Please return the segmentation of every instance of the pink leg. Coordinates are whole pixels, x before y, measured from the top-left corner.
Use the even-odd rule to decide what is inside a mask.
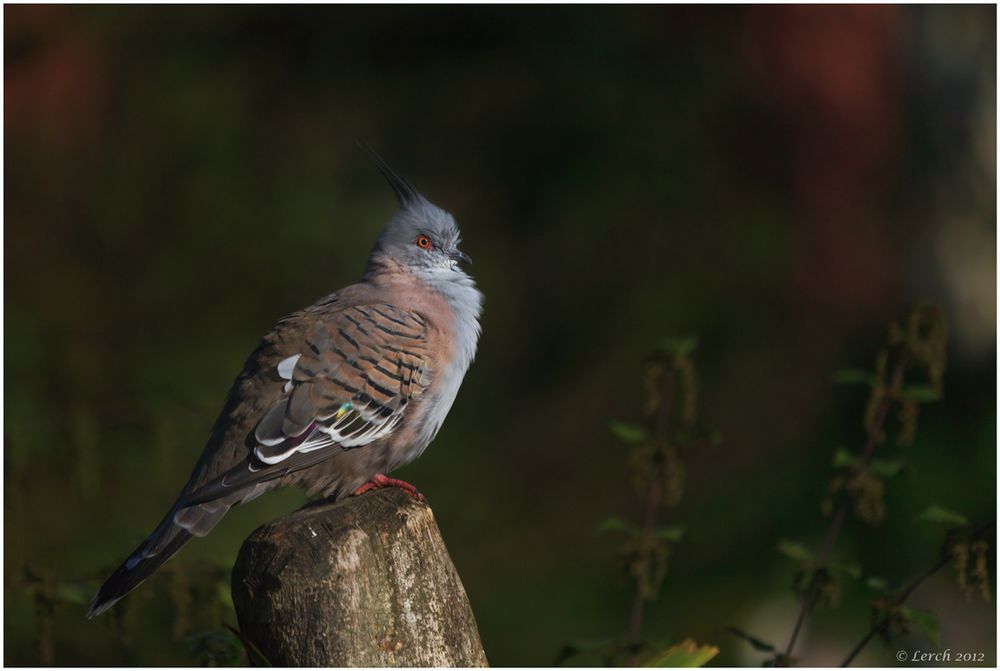
[[[425,498],[417,489],[414,485],[401,480],[389,477],[381,473],[377,473],[367,482],[356,489],[352,495],[357,496],[369,491],[386,487],[395,487],[401,489],[418,501],[424,502]]]

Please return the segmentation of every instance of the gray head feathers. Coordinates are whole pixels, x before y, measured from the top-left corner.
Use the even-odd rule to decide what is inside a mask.
[[[370,255],[366,276],[379,270],[387,260],[393,261],[426,280],[444,281],[468,278],[458,265],[460,261],[470,262],[469,257],[459,249],[460,232],[452,215],[430,202],[405,179],[392,170],[384,160],[368,146],[358,142],[368,153],[393,190],[401,207],[383,228]]]

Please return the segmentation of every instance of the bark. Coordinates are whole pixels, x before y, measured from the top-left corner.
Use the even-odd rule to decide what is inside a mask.
[[[397,489],[387,488],[337,502],[309,507],[259,528],[243,544],[232,575],[232,593],[241,631],[273,666],[447,667],[488,665],[465,590],[450,558],[430,508]]]

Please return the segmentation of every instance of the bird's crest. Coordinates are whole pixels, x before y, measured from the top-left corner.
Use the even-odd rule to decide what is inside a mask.
[[[357,143],[359,147],[365,151],[385,178],[392,189],[401,207],[406,208],[420,200],[421,196],[407,180],[396,173],[372,147],[358,138]]]

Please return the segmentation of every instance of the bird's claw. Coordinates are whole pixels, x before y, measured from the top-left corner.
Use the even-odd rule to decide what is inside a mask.
[[[401,489],[413,498],[421,503],[425,503],[425,498],[415,486],[402,480],[389,477],[381,473],[377,473],[370,480],[359,487],[351,494],[355,497],[368,491],[388,487],[395,487]]]

